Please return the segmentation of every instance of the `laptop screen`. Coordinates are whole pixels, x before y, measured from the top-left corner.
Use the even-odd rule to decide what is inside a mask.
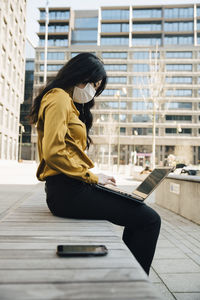
[[[134,192],[138,191],[139,192],[147,195],[151,193],[155,188],[162,180],[170,172],[171,168],[155,168],[146,179],[138,186]]]

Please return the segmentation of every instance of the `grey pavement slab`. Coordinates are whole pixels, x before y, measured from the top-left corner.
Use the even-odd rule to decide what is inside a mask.
[[[198,239],[200,231],[200,226],[181,217],[172,212],[160,207],[155,204],[150,204],[160,215],[162,219],[162,225],[161,232],[165,239],[159,240],[157,246],[156,253],[153,261],[152,268],[161,280],[161,283],[153,283],[165,298],[164,291],[166,293],[165,286],[170,293],[169,299],[184,300],[200,300],[200,274],[199,270],[200,266],[200,254],[199,241]]]
[[[158,273],[155,272],[153,268],[151,268],[149,277],[151,281],[151,282],[156,283],[162,283],[162,282],[159,276],[158,277]]]
[[[173,295],[166,286],[162,283],[156,283],[158,282],[154,283],[154,285],[159,294],[162,295],[162,300],[173,300],[175,299]]]
[[[160,260],[154,259],[153,263],[153,267],[156,272],[160,274],[161,273],[182,273],[195,272],[200,273],[200,266],[198,265],[190,259],[188,258],[184,259],[162,259]]]
[[[167,248],[157,248],[157,250],[154,257],[156,259],[177,258],[187,258],[187,257],[180,249],[173,247],[175,248],[169,248],[165,247]]]
[[[200,273],[190,273],[174,274],[170,273],[172,274],[162,274],[162,279],[164,283],[168,286],[169,290],[174,293],[177,292],[195,292],[200,293]]]
[[[169,240],[162,238],[164,239],[160,239],[160,236],[159,239],[157,243],[157,247],[162,248],[173,248],[174,246]]]
[[[175,296],[177,300],[199,300],[200,298],[200,293],[175,293],[174,296]]]

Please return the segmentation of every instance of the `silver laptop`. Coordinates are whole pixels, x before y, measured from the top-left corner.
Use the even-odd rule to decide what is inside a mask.
[[[172,170],[172,168],[166,167],[161,167],[159,168],[155,168],[145,179],[132,193],[128,193],[117,187],[112,185],[107,186],[109,185],[104,186],[99,184],[96,185],[96,188],[102,190],[106,192],[113,193],[135,201],[140,203],[144,201],[155,189],[163,180]]]

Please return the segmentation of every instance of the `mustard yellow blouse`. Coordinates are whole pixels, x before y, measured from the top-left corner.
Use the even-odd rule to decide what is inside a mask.
[[[76,108],[70,94],[59,88],[54,88],[45,94],[42,99],[39,111],[37,124],[38,140],[38,148],[40,163],[36,175],[39,181],[44,181],[46,177],[62,173],[74,178],[90,183],[97,183],[99,178],[88,169],[94,167],[93,163],[84,152],[86,148],[86,128],[84,123],[79,118],[79,112]]]

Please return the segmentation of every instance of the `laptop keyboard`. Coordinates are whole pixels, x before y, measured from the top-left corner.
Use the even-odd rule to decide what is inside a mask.
[[[133,197],[134,196],[130,193],[128,193],[117,186],[115,186],[111,184],[108,184],[104,187],[106,187],[119,193],[122,195],[129,196]]]

